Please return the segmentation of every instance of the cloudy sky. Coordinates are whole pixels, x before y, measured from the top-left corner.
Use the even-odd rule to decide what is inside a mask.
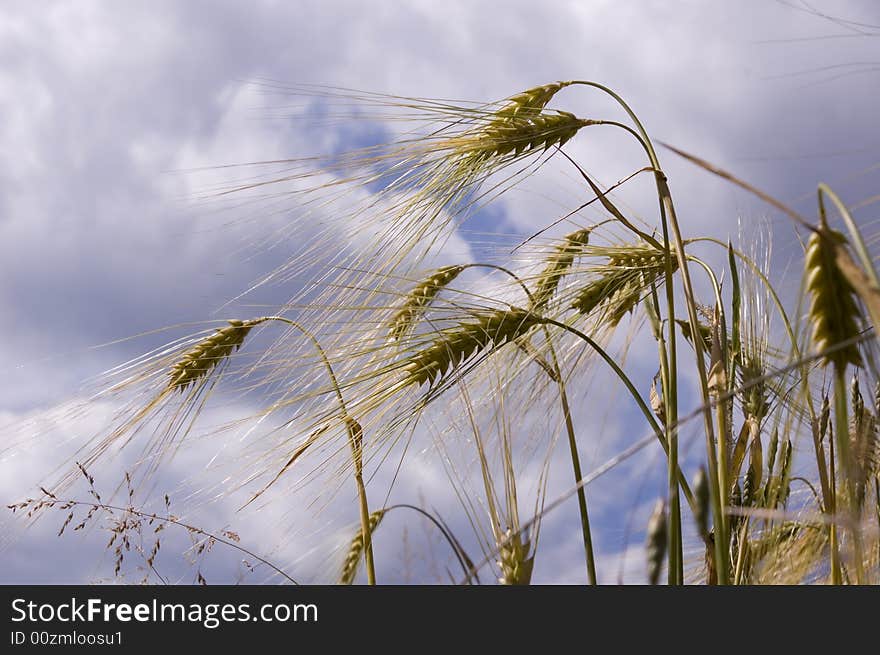
[[[588,0],[563,2],[279,1],[225,2],[32,2],[0,1],[0,307],[6,326],[0,346],[0,493],[4,505],[36,492],[36,486],[114,415],[114,406],[99,402],[83,413],[78,408],[92,376],[186,331],[116,342],[164,326],[224,318],[221,307],[286,258],[283,241],[268,249],[259,246],[283,225],[284,215],[258,220],[247,207],[217,212],[195,200],[203,182],[192,168],[312,155],[315,147],[346,149],[395,127],[328,122],[319,136],[307,122],[285,121],[280,110],[290,98],[266,96],[255,82],[273,80],[288,86],[314,84],[409,96],[494,101],[541,83],[584,78],[610,85],[629,101],[654,137],[689,150],[739,174],[812,216],[816,182],[829,181],[852,206],[876,194],[880,10],[871,1],[712,1]],[[249,545],[312,581],[334,566],[339,540],[358,519],[341,511],[238,515],[235,503],[216,502],[191,509],[188,517],[207,530],[236,529]],[[774,231],[774,268],[781,276],[798,249],[789,224],[748,197],[661,151],[686,233],[736,237],[742,220],[747,239],[762,231]],[[102,554],[103,532],[56,538],[60,515],[28,527],[3,516],[5,554],[0,560],[0,582],[87,582],[112,576],[112,558]],[[636,469],[622,468],[592,493],[605,581],[643,576],[638,553],[645,510],[662,489],[649,486],[616,503],[622,485],[631,492]],[[387,552],[396,553],[379,567],[385,581],[435,580],[427,550],[443,548],[414,518],[389,524]],[[535,572],[540,582],[580,581],[583,574],[570,505],[546,526]],[[481,219],[480,229],[526,235],[548,222],[539,209],[544,195],[566,184],[551,177],[515,203],[502,201]],[[632,152],[599,139],[570,144],[580,161],[607,185],[633,171]],[[428,466],[417,465],[396,484],[413,502],[456,512],[455,500]],[[558,106],[584,116],[611,111],[610,105],[581,89],[559,99]],[[209,444],[181,455],[163,475],[170,486],[218,446]],[[212,581],[232,582],[242,569],[240,553],[216,554]],[[308,557],[286,542],[284,527],[308,519],[313,538]],[[583,446],[588,471],[626,442],[612,437]],[[631,423],[624,409],[602,415],[603,435],[621,432]],[[291,290],[272,286],[246,298],[253,303],[285,302]],[[193,573],[169,556],[164,565],[171,578],[190,582]],[[102,472],[110,488],[118,482],[125,456]],[[233,420],[240,406],[214,409],[213,421]],[[465,251],[480,245],[466,230],[455,237]],[[865,225],[874,225],[875,204],[856,212]],[[652,366],[632,367],[649,380]]]

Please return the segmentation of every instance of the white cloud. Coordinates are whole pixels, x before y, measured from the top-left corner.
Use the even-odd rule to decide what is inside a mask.
[[[48,8],[22,3],[0,18],[0,251],[0,309],[8,326],[0,346],[0,413],[17,422],[30,415],[56,424],[15,458],[2,461],[4,497],[34,485],[49,457],[64,458],[58,442],[95,433],[108,419],[107,408],[96,408],[76,428],[52,418],[83,379],[164,340],[165,333],[91,352],[87,347],[172,323],[212,318],[213,311],[284,260],[290,243],[266,235],[289,226],[287,213],[262,216],[252,206],[217,214],[208,206],[185,202],[210,176],[181,174],[177,169],[308,155],[323,142],[296,122],[261,118],[280,101],[261,97],[247,81],[263,77],[291,84],[318,83],[409,95],[489,100],[556,79],[593,78],[622,91],[653,134],[730,167],[809,212],[816,180],[839,181],[846,196],[857,200],[870,195],[874,177],[844,179],[871,163],[876,91],[868,76],[833,79],[817,74],[770,80],[770,76],[808,70],[870,56],[870,38],[763,44],[763,40],[835,34],[835,26],[777,3],[744,7],[731,3],[681,2],[673,13],[665,2],[413,2],[197,3],[57,3]],[[722,238],[736,231],[734,217],[755,215],[755,204],[662,151],[686,231],[706,230]],[[576,173],[558,158],[487,219],[526,235],[589,197]],[[642,153],[625,138],[598,127],[572,141],[569,152],[603,183],[610,184],[644,164]],[[545,580],[562,581],[580,568],[577,534],[569,535],[573,510],[549,519],[536,573]],[[594,465],[630,438],[635,420],[623,403],[605,402],[609,419],[603,424],[582,408],[584,458]],[[9,550],[19,579],[70,575],[71,562],[90,562],[95,543],[65,551],[54,568],[29,561],[29,549],[59,551],[51,530],[42,528]],[[620,501],[620,478],[591,488],[592,502],[610,527],[602,552],[617,553],[635,570],[638,548],[619,544],[613,507],[642,507],[631,495]],[[295,563],[302,553],[289,532],[306,514],[266,511],[245,525],[253,535],[268,529],[279,558]],[[329,567],[323,528],[337,541],[356,518],[341,509],[327,513],[303,532],[312,540],[305,568]],[[436,500],[448,519],[457,505],[443,490],[443,478],[422,459],[402,480]],[[621,115],[592,91],[570,89],[554,105],[584,115]],[[649,179],[622,188],[620,202],[650,223],[656,210]],[[242,303],[278,304],[295,294],[280,284],[247,297]],[[637,342],[631,361],[641,383],[650,378],[651,349]],[[828,12],[870,20],[872,3],[829,4]],[[169,483],[208,454],[195,447],[166,471]],[[448,245],[448,258],[470,256],[477,238],[462,231]],[[220,525],[236,514],[225,499],[201,516]],[[561,452],[553,491],[563,491],[571,475]],[[597,387],[581,400],[585,409],[611,392]],[[854,151],[848,158],[801,155]],[[352,135],[339,130],[331,138],[346,140]],[[784,247],[776,248],[781,257],[797,253]]]

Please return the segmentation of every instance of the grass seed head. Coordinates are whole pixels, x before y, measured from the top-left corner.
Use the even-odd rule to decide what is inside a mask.
[[[543,110],[557,92],[572,83],[570,82],[557,82],[532,88],[511,97],[506,105],[496,112],[496,116],[501,120],[537,114]]]
[[[601,307],[605,309],[602,321],[614,328],[627,313],[631,312],[641,300],[644,290],[662,277],[665,273],[664,254],[645,244],[639,244],[615,249],[609,257],[606,265],[601,269],[599,277],[590,282],[578,292],[571,306],[584,316]],[[677,268],[677,263],[674,259],[672,267]]]
[[[828,435],[828,431],[830,419],[830,414],[831,410],[830,405],[830,400],[828,394],[824,394],[818,423],[819,435],[820,441],[824,441]]]
[[[169,373],[170,379],[168,386],[172,389],[183,391],[188,387],[207,375],[230,356],[235,350],[239,349],[250,330],[261,321],[257,320],[242,321],[238,320],[228,320],[229,325],[218,329],[211,335],[201,341],[185,353],[181,359],[173,365]]]
[[[359,529],[350,543],[349,549],[345,559],[340,577],[339,584],[346,585],[351,585],[354,581],[359,563],[365,548],[365,542],[363,530]],[[368,527],[371,535],[374,533],[385,514],[387,510],[382,509],[372,512],[369,516]]]
[[[656,377],[652,382],[649,394],[649,401],[653,412],[662,425],[665,425],[667,419],[664,400],[657,388],[657,381]]]
[[[538,317],[526,310],[518,308],[511,308],[507,310],[498,310],[488,313],[474,321],[463,322],[453,328],[442,331],[437,339],[425,349],[410,357],[404,366],[407,376],[406,383],[420,385],[429,381],[432,385],[478,352],[493,346],[497,347],[514,340],[526,334],[539,323]]]
[[[460,147],[460,153],[485,157],[502,156],[513,152],[517,156],[526,151],[531,151],[541,147],[545,150],[556,144],[562,145],[590,121],[584,121],[567,112],[544,112],[544,108],[558,91],[571,83],[558,82],[532,88],[510,98],[507,104],[492,115],[488,123],[467,136]],[[467,144],[469,138],[473,143]]]
[[[787,502],[791,488],[791,470],[793,458],[793,448],[790,438],[787,438],[783,445],[781,456],[782,461],[780,485],[780,489],[777,501],[777,506],[784,506]]]
[[[779,434],[778,428],[774,428],[772,432],[768,447],[767,468],[767,472],[768,476],[773,474],[776,458],[778,448]]]
[[[523,542],[520,533],[514,534],[508,529],[505,534],[503,543],[500,547],[498,564],[502,573],[499,582],[503,585],[526,585],[530,584],[534,561],[534,553],[529,554],[531,544],[527,541]]]
[[[864,502],[868,485],[878,469],[880,462],[880,440],[878,440],[878,424],[875,415],[866,406],[859,388],[858,377],[854,375],[851,386],[851,395],[852,413],[850,429],[850,444],[854,468],[854,489],[856,506],[861,507]]]
[[[658,584],[667,547],[666,503],[659,499],[649,520],[646,538],[646,552],[649,584],[654,585]]]
[[[762,359],[758,357],[742,356],[740,365],[741,385],[744,389],[741,393],[741,401],[743,413],[746,419],[751,417],[761,423],[770,410],[766,380],[765,381],[766,370]]]
[[[582,229],[565,236],[563,243],[556,247],[555,251],[548,259],[545,267],[539,277],[536,290],[532,295],[534,308],[543,308],[554,296],[562,278],[571,267],[576,256],[589,241],[591,229]]]
[[[524,115],[493,121],[483,128],[454,141],[455,150],[460,156],[475,162],[504,157],[511,154],[514,158],[538,151],[545,151],[554,146],[562,146],[573,137],[582,128],[594,122],[580,118],[569,112],[557,111],[530,115]]]
[[[807,288],[812,294],[809,312],[809,317],[813,327],[813,344],[821,352],[859,336],[859,322],[861,314],[853,288],[837,266],[833,250],[833,243],[845,244],[845,237],[839,232],[824,227],[810,236],[805,255],[805,273],[807,277]],[[862,363],[857,344],[853,343],[824,356],[823,365],[830,363],[840,366],[851,364],[857,366]]]
[[[420,315],[433,300],[441,290],[449,284],[466,268],[460,265],[453,265],[437,269],[413,288],[406,297],[403,304],[395,314],[390,324],[390,338],[396,341],[413,329]]]

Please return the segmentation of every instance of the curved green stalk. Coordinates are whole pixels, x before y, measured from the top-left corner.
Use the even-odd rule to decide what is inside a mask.
[[[727,521],[722,501],[717,468],[717,460],[713,421],[709,408],[709,393],[707,377],[703,364],[703,350],[698,327],[695,296],[692,287],[683,241],[667,181],[647,132],[635,113],[619,95],[607,87],[595,82],[577,80],[571,83],[594,88],[612,97],[629,116],[638,131],[638,140],[643,146],[654,169],[660,206],[660,214],[664,240],[667,307],[669,326],[669,361],[670,373],[669,388],[665,390],[665,400],[667,404],[667,421],[670,456],[677,458],[678,438],[677,427],[677,367],[673,278],[674,269],[670,244],[674,245],[676,256],[680,265],[682,283],[693,340],[703,405],[707,407],[703,414],[709,470],[710,493],[712,501],[715,532],[715,557],[719,583],[726,584],[729,578],[727,543]],[[670,228],[673,239],[668,238]]]
[[[364,541],[364,551],[365,565],[369,585],[376,585],[376,579],[369,518],[370,514],[365,486],[363,479],[363,435],[360,426],[349,414],[336,377],[326,353],[313,333],[295,321],[279,316],[271,316],[264,319],[282,322],[298,330],[310,339],[319,354],[326,369],[340,406],[342,417],[348,432],[354,467],[354,474],[359,500],[361,528]]]
[[[831,585],[841,585],[843,580],[840,556],[839,538],[836,519],[837,513],[837,492],[834,438],[829,443],[830,489],[831,495],[829,501],[829,508],[827,510],[831,517],[829,528],[829,536]]]
[[[551,356],[553,373],[550,377],[557,383],[569,445],[571,459],[576,483],[582,478],[582,472],[573,421],[571,415],[565,383],[549,333],[544,325],[545,336]],[[597,577],[595,565],[595,559],[585,490],[581,486],[577,493],[588,579],[591,585],[597,585]],[[510,270],[498,265],[474,263],[465,267],[482,267],[497,270],[506,274],[514,279],[524,291],[531,305],[534,305],[534,300],[528,288],[520,278]]]
[[[664,450],[668,453],[667,449],[668,445],[664,437],[663,432],[651,410],[626,374],[608,353],[597,343],[583,332],[565,323],[551,318],[538,316],[537,318],[540,322],[558,327],[573,334],[587,343],[611,368],[625,386],[651,427]],[[696,511],[696,503],[687,481],[682,472],[679,469],[679,482],[681,489],[693,510]]]
[[[583,477],[571,413],[567,395],[565,382],[561,372],[556,354],[547,334],[548,346],[550,350],[552,363],[560,395],[560,399],[567,432],[575,482],[579,481]],[[584,541],[589,582],[592,586],[597,584],[597,578],[590,525],[584,488],[579,488],[578,493],[578,501],[582,522],[582,537]]]

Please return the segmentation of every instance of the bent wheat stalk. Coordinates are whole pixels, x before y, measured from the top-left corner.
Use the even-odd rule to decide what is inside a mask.
[[[281,317],[271,317],[287,324],[303,333],[312,343],[319,354],[328,374],[340,407],[341,417],[345,424],[347,429],[354,467],[354,475],[359,501],[363,549],[369,585],[376,585],[376,580],[373,551],[372,547],[370,522],[371,518],[363,476],[363,430],[361,426],[349,413],[338,381],[325,351],[313,333],[295,321]]]
[[[675,325],[675,308],[673,288],[674,260],[678,260],[687,311],[693,337],[696,365],[703,404],[708,407],[711,399],[704,362],[702,341],[699,336],[695,296],[692,285],[681,233],[668,184],[647,132],[636,114],[618,94],[604,85],[588,81],[574,82],[594,88],[606,94],[619,104],[633,122],[636,130],[620,125],[634,136],[643,147],[655,172],[655,178],[660,206],[660,214],[663,241],[669,333],[668,342],[668,388],[664,390],[664,397],[667,401],[667,433],[671,471],[678,466],[678,435],[675,427],[678,419],[677,368]],[[727,584],[729,571],[726,543],[726,517],[723,510],[718,472],[719,466],[715,440],[713,416],[707,408],[703,415],[708,460],[710,464],[709,477],[716,537],[715,556],[720,584]],[[677,484],[670,478],[670,556],[677,569],[671,577],[676,583],[683,583],[681,555],[681,526]],[[673,237],[670,241],[670,229]]]
[[[223,361],[239,348],[252,328],[265,322],[276,321],[284,323],[299,331],[309,339],[318,353],[326,370],[340,407],[341,419],[346,425],[354,467],[354,474],[359,500],[368,582],[373,586],[376,582],[372,548],[368,526],[370,517],[365,486],[363,479],[363,431],[359,423],[349,415],[337,378],[324,349],[312,332],[295,321],[281,316],[266,316],[246,321],[230,320],[230,326],[219,330],[187,352],[181,360],[172,367],[170,389],[183,388],[208,375]],[[323,430],[313,433],[313,438],[295,452],[288,462],[269,484],[256,494],[247,504],[253,501],[281,476]]]

